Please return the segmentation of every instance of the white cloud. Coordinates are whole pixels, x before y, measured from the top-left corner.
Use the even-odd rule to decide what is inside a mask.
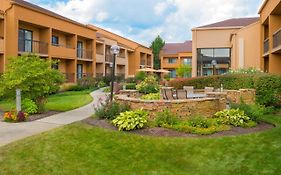
[[[191,38],[191,28],[198,26],[207,24],[234,17],[257,16],[257,10],[263,0],[153,0],[155,1],[147,0],[120,0],[114,4],[117,1],[109,0],[69,0],[65,2],[57,0],[54,4],[52,1],[40,0],[27,0],[37,4],[41,2],[42,6],[60,14],[83,23],[93,23],[125,37],[131,38],[136,41],[147,45],[159,34],[168,42],[181,42]],[[47,2],[50,4],[42,4],[42,2]]]

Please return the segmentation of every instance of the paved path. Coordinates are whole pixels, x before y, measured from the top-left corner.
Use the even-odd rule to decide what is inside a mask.
[[[14,123],[0,122],[0,146],[28,137],[34,135],[65,125],[78,121],[85,119],[89,117],[94,114],[94,107],[100,104],[101,100],[105,100],[106,96],[104,92],[101,91],[103,90],[99,90],[95,91],[90,94],[94,99],[90,104],[74,110],[62,113],[57,114],[52,116],[35,121],[30,122],[18,123]]]

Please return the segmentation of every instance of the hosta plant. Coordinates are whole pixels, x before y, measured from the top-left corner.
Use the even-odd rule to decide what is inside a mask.
[[[220,111],[215,114],[215,117],[219,119],[217,120],[223,124],[231,125],[236,126],[243,126],[247,123],[251,121],[249,117],[242,111],[239,109],[229,109],[231,110],[226,110]]]
[[[143,128],[144,126],[147,122],[148,112],[145,111],[141,109],[133,111],[127,111],[122,113],[113,120],[112,119],[113,126],[114,124],[117,128],[118,126],[119,131],[125,130],[128,131],[132,130],[139,129]]]

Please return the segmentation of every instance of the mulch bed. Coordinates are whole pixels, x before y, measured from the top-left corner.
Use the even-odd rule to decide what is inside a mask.
[[[38,114],[30,115],[27,120],[27,122],[38,120],[44,118],[60,113],[61,112],[53,111],[49,111],[41,114]],[[0,111],[0,121],[3,121],[3,118],[4,112]]]
[[[230,130],[228,131],[224,131],[216,133],[209,135],[201,135],[185,133],[176,131],[169,129],[157,127],[151,128],[146,128],[138,130],[130,131],[126,131],[126,132],[134,134],[135,134],[158,137],[181,137],[202,138],[210,138],[228,136],[232,136],[246,134],[259,132],[263,131],[268,130],[275,127],[274,125],[263,122],[260,122],[256,127],[252,128],[248,128],[234,127]],[[103,128],[116,131],[118,130],[116,127],[111,124],[110,124],[108,120],[103,120],[91,118],[89,118],[82,121],[82,122],[96,127]]]

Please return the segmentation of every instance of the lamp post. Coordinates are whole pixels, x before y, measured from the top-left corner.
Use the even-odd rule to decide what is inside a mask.
[[[120,47],[116,45],[112,45],[110,49],[110,52],[113,56],[112,72],[111,77],[111,87],[110,102],[114,101],[113,100],[113,93],[114,83],[115,73],[115,69],[116,55],[118,55],[120,51]]]
[[[216,60],[212,60],[211,65],[212,63],[213,69],[213,75],[215,75],[215,68],[217,65],[217,61]]]

